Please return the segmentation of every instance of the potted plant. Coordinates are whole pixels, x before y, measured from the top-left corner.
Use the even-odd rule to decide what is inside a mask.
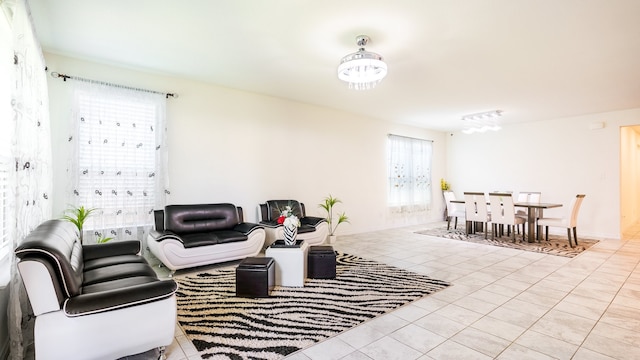
[[[343,212],[337,214],[337,220],[334,220],[333,213],[333,209],[336,204],[343,202],[337,198],[330,195],[325,198],[323,203],[319,204],[327,213],[326,220],[328,222],[329,234],[329,243],[334,243],[336,239],[336,235],[334,234],[338,226],[339,225],[344,222],[349,222],[348,216]]]
[[[450,190],[450,184],[447,182],[446,182],[444,178],[441,178],[440,182],[441,188],[442,191],[446,191]]]
[[[78,207],[72,207],[66,210],[62,218],[74,224],[78,228],[81,244],[83,244],[83,229],[84,223],[87,219],[93,212],[97,210],[96,208],[86,208],[83,206]],[[97,241],[97,243],[105,243],[113,238],[100,236]]]

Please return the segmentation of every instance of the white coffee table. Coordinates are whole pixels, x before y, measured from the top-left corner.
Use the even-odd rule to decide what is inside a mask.
[[[304,283],[307,275],[307,263],[308,247],[307,243],[303,241],[299,241],[299,245],[293,246],[279,246],[277,241],[266,249],[265,256],[275,259],[275,284],[280,286],[291,287],[304,287]]]

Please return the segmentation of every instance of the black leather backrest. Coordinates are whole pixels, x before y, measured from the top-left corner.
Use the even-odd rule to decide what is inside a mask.
[[[74,224],[64,220],[55,219],[46,221],[41,224],[28,235],[20,245],[16,248],[15,253],[17,257],[23,260],[34,258],[49,264],[48,268],[55,270],[51,275],[54,280],[53,283],[62,285],[62,289],[55,289],[58,291],[63,291],[67,297],[79,295],[82,283],[83,263],[82,246],[79,239],[79,234],[77,229]]]
[[[155,230],[162,232],[164,231],[164,210],[154,210],[154,216]]]
[[[165,224],[165,230],[174,232],[180,234],[206,232],[217,230],[231,229],[240,222],[238,211],[235,205],[227,203],[219,204],[205,204],[183,205],[167,205],[164,212]]]
[[[284,210],[286,206],[290,206],[293,212],[299,219],[305,216],[303,205],[295,200],[267,200],[266,203],[266,214],[268,218],[264,220],[264,211],[263,214],[263,220],[271,221],[275,221],[280,215],[282,210]]]

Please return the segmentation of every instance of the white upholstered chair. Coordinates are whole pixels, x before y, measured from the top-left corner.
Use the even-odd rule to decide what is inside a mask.
[[[541,198],[541,192],[519,192],[517,197],[516,202],[522,202],[539,203]],[[527,214],[528,209],[516,208],[516,216],[522,218],[526,221],[528,220],[528,212]],[[534,216],[536,219],[539,217],[540,209],[531,209],[531,211],[536,211]]]
[[[511,193],[490,193],[489,195],[491,212],[492,234],[492,240],[498,231],[501,237],[502,233],[502,229],[504,225],[507,225],[508,233],[512,226],[513,241],[515,242],[516,238],[516,228],[520,225],[524,226],[525,220],[519,217],[516,217],[514,203]],[[525,237],[523,229],[523,242]]]
[[[548,226],[566,228],[569,243],[572,248],[574,246],[571,239],[571,233],[573,230],[573,237],[576,246],[578,244],[577,239],[577,220],[580,207],[585,195],[586,194],[579,194],[574,198],[573,198],[567,210],[566,216],[561,218],[539,218],[537,221],[538,226],[545,226],[545,240],[548,241]]]
[[[541,192],[519,192],[517,198],[516,202],[524,202],[539,203],[541,198]],[[526,221],[526,219],[528,215],[526,210],[521,209],[517,209],[516,214],[517,216],[524,217]]]
[[[465,208],[465,218],[467,225],[467,235],[470,231],[475,232],[477,223],[481,223],[484,224],[485,239],[487,238],[488,228],[488,223],[491,222],[491,216],[488,211],[486,203],[486,198],[484,192],[464,192]]]
[[[456,200],[455,194],[451,191],[445,191],[443,192],[447,210],[447,230],[451,229],[450,228],[450,224],[451,218],[454,218],[454,229],[458,228],[457,227],[458,218],[465,219],[465,210],[463,204],[453,203],[450,201]]]

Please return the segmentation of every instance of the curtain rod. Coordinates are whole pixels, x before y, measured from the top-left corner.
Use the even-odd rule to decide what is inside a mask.
[[[55,72],[51,72],[51,76],[54,78],[62,78],[65,82],[69,79],[86,82],[97,83],[97,84],[109,86],[121,88],[137,91],[152,93],[157,94],[163,94],[168,99],[169,97],[178,98],[178,94],[174,93],[167,93],[156,91],[139,88],[132,87],[116,84],[105,82],[88,79],[79,77],[62,74]]]
[[[388,133],[387,135],[389,136],[393,136],[398,137],[410,139],[424,141],[434,142],[434,140],[423,139],[419,138],[411,137],[400,135]]]

